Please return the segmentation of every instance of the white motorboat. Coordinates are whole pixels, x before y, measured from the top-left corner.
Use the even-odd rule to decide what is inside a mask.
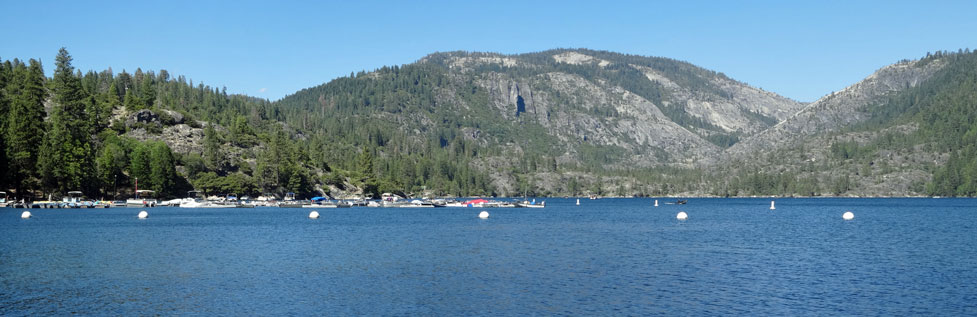
[[[182,200],[179,205],[180,208],[228,208],[226,206],[202,199],[196,194],[200,193],[196,191],[188,191],[188,197],[183,199]]]

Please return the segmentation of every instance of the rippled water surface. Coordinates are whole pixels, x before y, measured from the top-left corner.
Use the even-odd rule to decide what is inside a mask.
[[[478,208],[407,209],[356,208],[323,210],[317,221],[306,218],[311,209],[203,209],[151,208],[149,219],[137,220],[138,209],[35,209],[30,220],[19,219],[22,209],[0,208],[0,315],[86,314],[90,315],[179,314],[272,315],[481,315],[524,315],[528,314],[617,315],[757,315],[977,315],[977,199],[777,199],[777,210],[769,210],[769,199],[692,199],[685,205],[652,206],[652,199],[607,199],[595,200],[547,199],[546,209],[489,209],[490,219],[477,219]],[[686,222],[674,219],[679,210],[690,214]],[[845,210],[856,214],[853,221],[841,220]]]

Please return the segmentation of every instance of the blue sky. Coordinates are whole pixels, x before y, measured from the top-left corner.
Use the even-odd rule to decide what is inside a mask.
[[[162,70],[234,92],[275,100],[303,88],[314,86],[355,71],[413,62],[432,52],[454,50],[524,53],[556,48],[585,48],[678,59],[724,73],[733,78],[801,101],[810,101],[854,83],[883,66],[905,58],[914,59],[933,51],[977,47],[977,1],[674,1],[342,1],[315,3],[283,1],[2,1],[0,55],[2,59],[40,58],[50,75],[58,47],[67,47],[80,70]]]

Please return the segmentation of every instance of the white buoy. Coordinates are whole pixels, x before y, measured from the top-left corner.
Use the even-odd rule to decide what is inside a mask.
[[[775,202],[773,201],[771,201],[770,210],[774,210],[776,209],[775,206]]]
[[[148,212],[144,211],[140,211],[138,214],[138,218],[141,219],[146,219],[148,216]]]
[[[843,214],[843,219],[846,220],[852,220],[854,219],[854,215],[852,212],[848,211]]]
[[[28,219],[32,217],[32,214],[30,212],[25,210],[22,214],[21,217],[23,219]]]
[[[654,202],[654,206],[656,207],[660,206],[659,205],[657,198]]]
[[[576,201],[576,205],[579,206],[580,205],[580,201],[578,198]]]
[[[311,213],[310,211],[309,218],[311,219],[315,219],[319,218],[319,213],[316,211],[312,211]]]
[[[482,219],[486,219],[489,218],[489,213],[486,211],[481,211],[478,215],[478,217]]]
[[[679,212],[676,217],[676,219],[681,220],[685,220],[689,217],[688,216],[686,212]]]

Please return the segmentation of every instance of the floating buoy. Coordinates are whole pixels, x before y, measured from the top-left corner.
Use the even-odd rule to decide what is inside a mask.
[[[30,212],[25,210],[22,214],[21,217],[23,219],[28,219],[32,217],[32,214]]]
[[[850,220],[854,219],[854,215],[852,212],[848,211],[843,214],[843,219],[846,220]]]
[[[309,218],[311,219],[315,219],[319,218],[319,213],[316,211],[312,211],[311,213],[310,211]]]
[[[579,206],[580,204],[580,202],[578,198],[576,201],[576,205]]]
[[[478,217],[482,219],[486,219],[489,218],[489,213],[486,211],[481,211],[478,215]]]
[[[685,220],[689,217],[688,216],[686,212],[679,212],[676,217],[676,219],[681,220]]]
[[[654,206],[656,207],[660,206],[659,205],[657,198],[654,202]]]
[[[773,201],[771,201],[770,210],[774,210],[776,209],[775,206],[775,202]]]
[[[140,219],[146,219],[148,216],[148,212],[144,211],[140,211],[137,217]]]

